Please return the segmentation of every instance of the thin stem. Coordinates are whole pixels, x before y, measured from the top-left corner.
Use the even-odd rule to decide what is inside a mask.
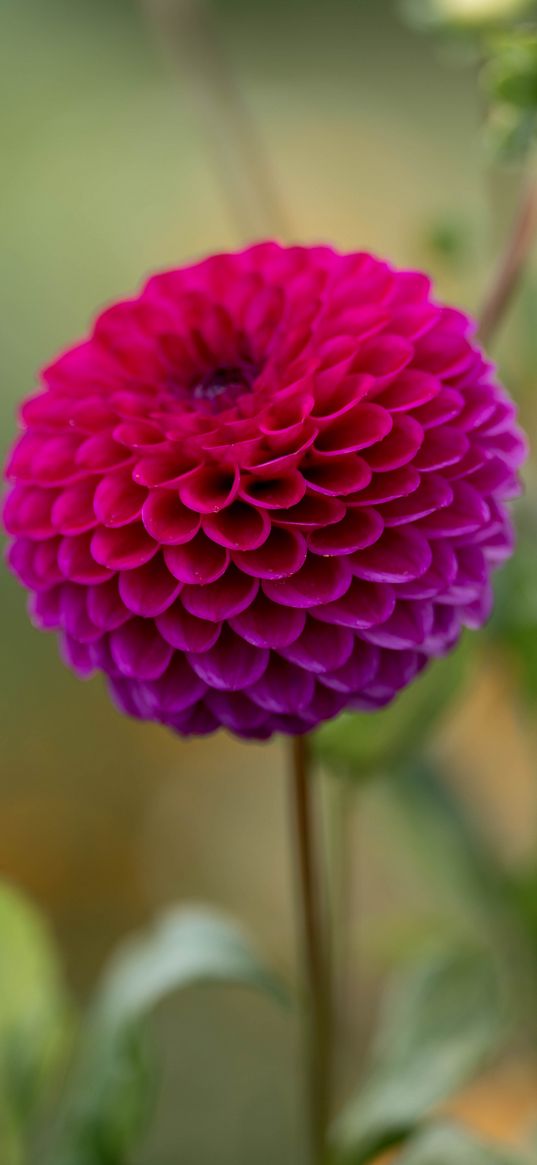
[[[291,781],[293,809],[294,843],[296,851],[299,908],[302,930],[306,1000],[307,1036],[306,1048],[308,1076],[308,1098],[312,1165],[321,1165],[325,1161],[327,1128],[329,1117],[331,1065],[331,999],[328,955],[326,948],[317,833],[312,798],[312,780],[309,743],[305,735],[293,738]]]
[[[523,276],[537,233],[537,177],[533,172],[526,181],[510,235],[499,263],[480,315],[479,336],[483,343],[488,345],[495,336],[503,320]]]
[[[217,180],[221,186],[234,226],[242,240],[246,235],[275,232],[283,238],[291,234],[271,167],[253,117],[230,67],[216,27],[208,0],[141,0],[156,28],[163,45],[171,56],[180,75],[188,77],[192,96],[198,108],[208,142]]]

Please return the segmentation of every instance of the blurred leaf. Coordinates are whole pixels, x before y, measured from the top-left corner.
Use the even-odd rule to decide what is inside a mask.
[[[472,647],[469,638],[465,638],[452,655],[435,662],[427,671],[396,697],[391,705],[374,713],[344,713],[334,720],[322,726],[313,736],[314,746],[322,760],[355,779],[370,775],[375,770],[401,766],[410,756],[415,756],[427,743],[441,716],[463,684]]]
[[[522,160],[527,153],[535,137],[537,126],[537,32],[532,25],[523,25],[491,38],[485,47],[485,64],[481,71],[481,85],[489,106],[487,132],[489,149],[503,159],[510,161]]]
[[[421,763],[391,776],[387,782],[391,801],[407,831],[407,850],[420,865],[437,899],[441,893],[455,906],[459,922],[473,938],[478,933],[494,955],[504,986],[512,1019],[525,1039],[537,1039],[537,1029],[533,1020],[535,995],[537,990],[537,931],[533,932],[516,880],[505,871],[472,815],[463,806],[445,778],[429,763]]]
[[[52,936],[43,917],[20,891],[3,882],[0,886],[0,1144],[3,1150],[2,1165],[22,1160],[23,1147],[42,1102],[62,1059],[70,1027],[71,1013],[57,953]]]
[[[454,1125],[443,1125],[426,1129],[413,1139],[404,1153],[396,1159],[395,1165],[529,1165],[529,1159],[510,1149],[483,1143],[461,1128]]]
[[[468,32],[479,31],[500,24],[507,23],[530,12],[534,5],[532,0],[403,0],[403,10],[413,25],[422,29],[446,29],[450,31]]]
[[[498,1050],[506,1030],[503,1001],[495,969],[487,952],[478,948],[439,952],[423,957],[397,979],[384,1004],[370,1068],[357,1097],[336,1121],[334,1139],[342,1165],[364,1165],[378,1152],[405,1139],[433,1106],[446,1099],[470,1080]]]
[[[89,1019],[71,1100],[65,1115],[60,1145],[52,1165],[124,1165],[126,1155],[138,1142],[149,1122],[155,1093],[155,1071],[148,1053],[146,1022],[149,1012],[173,991],[198,985],[221,984],[247,987],[262,991],[281,1004],[287,1002],[286,991],[275,975],[267,969],[237,924],[231,919],[203,908],[167,911],[149,931],[126,942],[117,952],[106,971]]]
[[[107,1027],[122,1025],[145,1014],[171,991],[196,984],[221,983],[240,985],[262,990],[281,1002],[286,1000],[285,989],[275,975],[267,969],[236,921],[205,908],[182,908],[165,913],[149,933],[126,942],[111,962],[102,985],[98,1001],[98,1015]]]
[[[427,225],[424,232],[424,243],[426,252],[433,261],[440,261],[453,267],[461,267],[469,257],[472,247],[471,229],[469,223],[459,216],[452,213],[446,213],[438,216]]]
[[[387,777],[386,783],[391,805],[397,810],[398,818],[405,831],[406,848],[434,882],[436,896],[441,892],[470,911],[471,925],[474,929],[479,918],[492,913],[496,920],[504,901],[506,886],[504,876],[485,840],[478,826],[452,789],[450,783],[431,761],[427,760],[405,765]]]
[[[527,498],[518,508],[518,540],[517,551],[499,574],[495,588],[496,598],[495,610],[487,633],[507,650],[513,661],[522,692],[532,706],[537,699],[537,590],[535,584],[537,573],[537,509],[534,499]]]
[[[491,39],[489,47],[489,60],[482,72],[482,78],[486,94],[494,101],[522,109],[535,109],[537,105],[537,32],[528,24]]]

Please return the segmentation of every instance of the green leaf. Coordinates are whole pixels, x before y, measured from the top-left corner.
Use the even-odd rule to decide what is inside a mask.
[[[508,652],[521,692],[533,709],[537,696],[537,594],[535,586],[537,571],[537,506],[535,496],[529,495],[517,508],[518,518],[518,539],[517,552],[499,575],[495,589],[496,597],[495,610],[488,631],[493,640]],[[531,309],[535,312],[535,302],[532,297]]]
[[[208,909],[184,908],[166,913],[148,933],[125,943],[110,964],[100,991],[97,1014],[99,1021],[107,1026],[117,1026],[144,1015],[166,995],[175,990],[193,985],[222,983],[240,985],[263,991],[283,1003],[287,993],[277,977],[267,969],[241,929],[233,920]]]
[[[458,927],[472,940],[477,935],[493,952],[514,1026],[518,1024],[524,1039],[537,1037],[537,1029],[533,1020],[535,995],[537,990],[537,912],[533,901],[537,882],[527,870],[527,885],[522,874],[509,874],[498,858],[478,822],[455,794],[448,779],[431,764],[421,762],[388,777],[385,786],[404,832],[405,847],[430,887],[438,911],[443,905],[450,914],[456,914]]]
[[[202,908],[167,911],[149,931],[124,943],[108,966],[89,1018],[71,1099],[66,1111],[54,1165],[124,1165],[126,1154],[138,1143],[150,1120],[155,1091],[155,1070],[148,1050],[147,1021],[149,1014],[170,992],[198,985],[221,984],[257,989],[280,1003],[287,1003],[287,992],[274,974],[268,970],[238,925],[226,916]]]
[[[0,1139],[6,1163],[21,1161],[24,1146],[36,1117],[62,1059],[71,1025],[71,1013],[58,956],[52,936],[43,917],[21,892],[6,883],[0,883]]]
[[[320,728],[313,736],[314,747],[323,761],[354,779],[359,779],[381,769],[400,766],[427,744],[435,726],[464,681],[471,650],[471,643],[467,638],[451,656],[437,662],[394,700],[390,706],[373,714],[345,713]]]
[[[403,0],[402,10],[414,26],[425,30],[430,29],[448,30],[458,32],[477,32],[499,24],[510,22],[528,12],[532,6],[532,0]]]
[[[395,1165],[529,1165],[529,1158],[506,1148],[484,1143],[456,1125],[441,1125],[426,1129],[411,1141],[406,1151],[396,1159]]]
[[[503,998],[489,953],[479,949],[436,952],[422,958],[397,980],[384,1005],[370,1067],[357,1097],[337,1120],[334,1129],[334,1141],[339,1153],[336,1159],[347,1165],[362,1165],[383,1149],[406,1138],[429,1111],[464,1085],[481,1069],[498,1049],[506,1031]]]

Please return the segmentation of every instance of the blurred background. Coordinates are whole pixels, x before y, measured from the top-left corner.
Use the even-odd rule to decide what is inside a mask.
[[[38,367],[82,334],[103,304],[134,292],[150,272],[280,231],[268,208],[245,201],[244,227],[229,201],[229,175],[241,191],[240,152],[226,142],[229,124],[187,36],[163,53],[149,0],[143,9],[132,0],[0,0],[0,62],[2,174],[0,185],[1,452],[14,437],[16,403],[35,386]],[[23,593],[4,569],[0,583],[1,686],[0,871],[44,909],[57,937],[71,990],[85,1001],[113,945],[171,901],[208,900],[235,913],[254,931],[265,954],[285,973],[294,967],[292,872],[288,852],[286,757],[282,742],[247,747],[226,736],[186,743],[151,725],[128,722],[111,707],[99,678],[82,685],[60,663],[54,638],[35,632],[27,619]],[[214,0],[209,13],[222,53],[256,128],[289,241],[329,241],[344,249],[370,249],[400,264],[425,266],[433,273],[439,295],[474,311],[513,211],[519,178],[516,167],[490,166],[482,148],[480,100],[473,61],[407,27],[396,4],[381,0]],[[519,504],[520,554],[498,582],[498,609],[487,632],[469,643],[396,710],[320,740],[323,765],[343,772],[326,794],[344,816],[351,887],[345,907],[350,963],[341,1070],[342,1086],[357,1079],[378,997],[389,969],[424,936],[466,926],[471,908],[447,848],[437,879],[427,873],[420,853],[421,819],[405,800],[396,770],[410,740],[442,773],[446,788],[534,923],[537,916],[537,549],[537,477],[530,465],[525,499]],[[190,993],[165,1005],[155,1021],[163,1072],[156,1121],[136,1165],[173,1165],[180,1139],[180,1165],[292,1165],[301,1159],[297,1088],[298,1035],[291,1020],[262,999],[219,991]],[[527,1052],[511,1055],[459,1102],[477,1129],[512,1140],[537,1119],[537,1070]],[[537,270],[534,265],[497,349],[503,374],[530,433],[537,425]]]

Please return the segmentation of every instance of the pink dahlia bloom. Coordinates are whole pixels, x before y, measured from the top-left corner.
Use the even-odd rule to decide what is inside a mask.
[[[505,502],[518,491],[517,469],[526,451],[512,405],[474,341],[467,316],[433,301],[425,275],[395,269],[365,253],[341,255],[328,247],[284,247],[268,243],[152,277],[137,299],[118,303],[100,315],[88,340],[69,350],[43,372],[44,390],[22,405],[23,432],[16,443],[6,471],[13,484],[5,509],[11,567],[31,593],[31,614],[38,627],[58,629],[67,662],[82,676],[101,669],[120,708],[135,717],[160,721],[183,734],[207,734],[222,725],[245,738],[304,732],[346,708],[375,709],[389,702],[429,661],[453,648],[464,626],[479,627],[491,609],[490,573],[512,550],[512,536]]]

